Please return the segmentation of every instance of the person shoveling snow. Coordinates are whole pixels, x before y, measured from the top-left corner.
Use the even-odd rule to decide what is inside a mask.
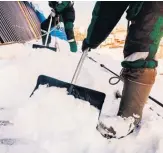
[[[139,124],[141,120],[144,106],[147,100],[152,87],[155,81],[156,73],[156,68],[158,63],[155,57],[160,41],[163,35],[163,31],[162,27],[163,23],[163,11],[162,13],[163,2],[100,2],[96,2],[96,4],[93,11],[93,15],[87,32],[87,36],[84,40],[82,45],[82,49],[83,53],[87,48],[95,49],[104,41],[114,28],[127,8],[127,20],[132,23],[128,27],[128,31],[124,48],[124,61],[120,64],[122,65],[121,78],[124,82],[123,90],[120,105],[118,112],[117,117],[107,116],[105,119],[99,118],[99,123],[97,126],[97,128],[102,135],[107,138],[120,138],[125,136],[132,132]],[[124,122],[123,127],[127,129],[120,133],[120,128],[122,124]],[[112,123],[111,120],[115,120]]]

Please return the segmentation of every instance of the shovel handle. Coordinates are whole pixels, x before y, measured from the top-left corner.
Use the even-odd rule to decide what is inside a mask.
[[[79,61],[74,74],[72,79],[70,88],[69,89],[69,93],[71,93],[73,88],[73,84],[75,84],[81,70],[84,60],[88,53],[89,49],[88,49],[84,51]]]
[[[53,15],[51,13],[50,21],[47,34],[45,44],[46,47],[47,45],[48,39],[50,32],[51,25],[52,23],[52,19]],[[53,13],[53,12],[52,11],[52,13]]]
[[[84,51],[79,61],[74,74],[72,79],[71,84],[75,84],[81,70],[84,60],[88,53],[88,50],[90,49],[88,49]]]

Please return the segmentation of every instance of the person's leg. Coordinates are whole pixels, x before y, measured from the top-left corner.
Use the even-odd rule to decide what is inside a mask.
[[[75,16],[75,11],[73,7],[68,8],[62,15],[62,18],[64,23],[65,31],[67,37],[67,41],[69,42],[71,52],[77,52],[77,46],[74,34],[74,29],[73,31],[74,26]]]
[[[135,121],[134,122],[135,125],[138,125],[141,120],[144,106],[148,99],[149,94],[154,83],[156,74],[156,70],[155,69],[145,68],[140,68],[134,69],[128,68],[124,68],[122,72],[122,76],[124,81],[124,84],[122,93],[122,97],[120,103],[119,112],[118,110],[118,115],[124,117],[130,117],[130,116],[134,117]]]
[[[141,121],[143,109],[155,80],[156,72],[157,61],[155,61],[155,55],[157,51],[161,38],[163,35],[163,13],[160,8],[163,8],[163,2],[144,2],[142,10],[140,12],[134,20],[129,29],[125,44],[124,51],[124,55],[125,59],[122,63],[122,66],[125,67],[122,72],[122,76],[124,80],[124,85],[118,115],[125,117],[133,116],[136,115],[140,117],[135,119],[135,126]]]
[[[158,2],[144,2],[143,7],[129,28],[125,44],[124,51],[124,55],[125,59],[122,63],[123,68],[122,72],[122,76],[124,83],[121,101],[116,120],[111,117],[107,119],[103,119],[99,124],[97,128],[101,133],[104,136],[108,138],[113,137],[119,138],[124,136],[128,134],[138,125],[141,120],[144,106],[147,100],[154,82],[155,82],[157,61],[156,62],[154,58],[157,51],[160,40],[163,35],[163,12],[157,8],[159,7],[163,8],[163,1],[158,6]]]
[[[71,52],[76,52],[77,50],[77,46],[74,35],[73,26],[73,22],[64,22],[65,30],[67,37],[67,39],[69,43]]]

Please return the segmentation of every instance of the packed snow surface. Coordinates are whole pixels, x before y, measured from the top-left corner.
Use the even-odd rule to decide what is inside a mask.
[[[66,42],[58,40],[59,41],[60,51],[54,52],[47,49],[32,49],[31,43],[6,45],[0,47],[0,122],[0,137],[0,153],[162,153],[163,151],[163,113],[163,109],[153,102],[149,100],[145,107],[141,126],[132,134],[125,138],[118,140],[117,139],[107,140],[95,129],[98,122],[98,117],[99,111],[87,102],[82,100],[76,99],[72,96],[67,94],[66,89],[53,87],[47,88],[45,85],[40,87],[30,99],[29,97],[35,86],[38,76],[41,74],[47,75],[66,82],[71,82],[74,72],[81,55],[80,47],[78,53],[71,53],[69,50],[69,46]],[[102,114],[113,116],[113,122],[119,106],[119,100],[114,98],[114,92],[118,90],[121,92],[123,84],[121,82],[114,86],[110,85],[108,81],[113,75],[98,64],[102,64],[119,74],[121,69],[120,61],[123,59],[122,48],[116,49],[104,49],[93,50],[87,55],[97,61],[96,63],[88,58],[86,58],[77,82],[78,85],[104,92],[106,96],[102,112]],[[162,94],[163,88],[163,76],[159,74],[163,73],[161,65],[158,69],[158,73],[155,84],[150,95],[163,103],[163,98]],[[159,63],[163,63],[160,59]],[[124,130],[123,127],[119,130]]]

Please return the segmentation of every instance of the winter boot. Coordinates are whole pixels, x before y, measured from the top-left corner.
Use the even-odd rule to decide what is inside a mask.
[[[155,81],[156,73],[156,69],[143,68],[135,69],[124,68],[122,72],[122,76],[124,83],[120,105],[118,113],[116,117],[106,117],[100,120],[98,125],[97,128],[102,135],[107,138],[121,138],[127,135],[133,131],[138,125],[141,120],[144,106],[147,100],[152,87]]]
[[[74,41],[69,41],[70,48],[71,52],[77,52],[77,46],[76,41],[72,40]]]

